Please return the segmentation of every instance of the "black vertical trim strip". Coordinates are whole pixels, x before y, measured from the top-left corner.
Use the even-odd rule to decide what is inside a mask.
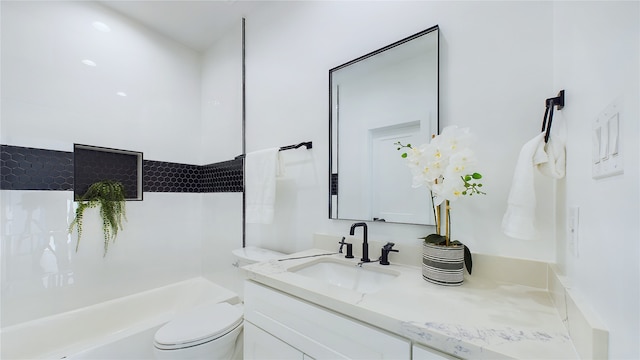
[[[242,86],[241,84],[242,92],[242,154],[246,154],[246,61],[245,63],[246,55],[246,20],[243,16],[242,21],[241,38],[242,56]],[[242,248],[246,246],[246,184],[244,173],[245,175],[245,162],[243,157],[242,160],[243,177],[242,204]]]
[[[330,70],[328,74],[329,76],[328,80],[329,86],[328,100],[329,102],[328,106],[329,112],[329,123],[328,144],[329,152],[328,161],[328,173],[329,191],[327,201],[328,199],[328,219],[332,219],[332,195],[333,195],[331,190],[332,186],[333,174],[334,170],[333,169],[333,113],[332,90],[333,83],[332,78],[332,71]]]
[[[438,97],[437,106],[437,120],[436,118],[437,124],[437,132],[439,135],[440,131],[440,40],[439,25],[435,25],[432,29],[437,32],[437,75],[436,73],[437,79],[437,99]]]

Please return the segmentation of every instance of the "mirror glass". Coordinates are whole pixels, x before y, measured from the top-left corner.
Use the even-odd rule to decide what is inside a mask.
[[[438,133],[438,100],[439,36],[438,25],[428,29],[332,69],[329,72],[330,110],[329,218],[339,219],[431,225],[435,224],[429,190],[425,187],[413,188],[411,174],[395,143],[418,145],[428,142],[431,136]]]

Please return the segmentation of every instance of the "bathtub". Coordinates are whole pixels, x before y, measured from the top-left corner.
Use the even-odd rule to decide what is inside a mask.
[[[175,314],[194,306],[207,302],[228,302],[234,304],[241,302],[238,295],[201,277],[184,281],[67,312],[3,328],[1,332],[1,346],[0,359],[107,359],[120,358],[142,359],[151,357],[153,335],[157,329],[172,318]]]

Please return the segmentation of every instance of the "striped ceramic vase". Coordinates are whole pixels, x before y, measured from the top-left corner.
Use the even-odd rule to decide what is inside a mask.
[[[425,242],[423,246],[423,260],[422,271],[424,280],[440,285],[451,286],[457,286],[462,285],[463,281],[464,261],[464,246],[446,246],[430,244]]]

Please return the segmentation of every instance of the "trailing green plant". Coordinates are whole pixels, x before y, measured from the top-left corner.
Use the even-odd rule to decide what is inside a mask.
[[[104,256],[106,256],[110,240],[114,242],[119,230],[123,229],[122,222],[126,221],[125,200],[125,192],[123,184],[117,181],[109,180],[103,180],[92,184],[83,196],[78,199],[78,205],[75,212],[75,217],[71,223],[68,230],[70,234],[76,229],[77,233],[77,239],[76,252],[77,252],[82,234],[84,211],[89,208],[93,208],[100,207],[100,214],[102,221],[102,228],[104,236]]]

